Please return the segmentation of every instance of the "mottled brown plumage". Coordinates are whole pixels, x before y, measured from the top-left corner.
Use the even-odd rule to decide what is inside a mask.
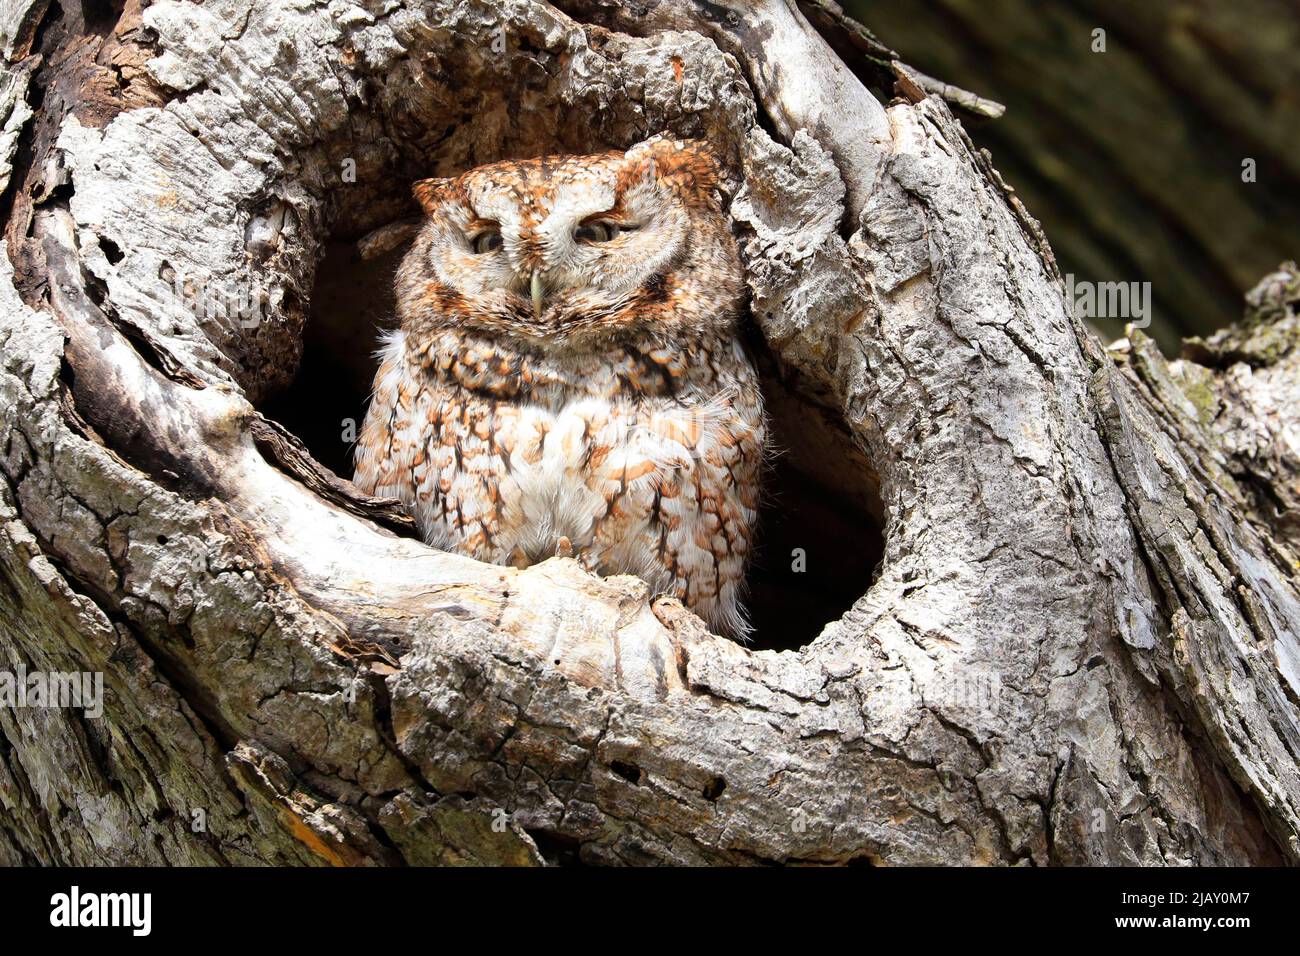
[[[357,452],[356,482],[365,490],[405,501],[430,544],[487,561],[522,566],[568,551],[593,572],[638,574],[657,591],[676,595],[719,630],[742,637],[747,631],[740,598],[757,505],[765,432],[757,376],[736,334],[744,287],[737,252],[719,200],[716,162],[701,145],[657,138],[620,153],[496,163],[444,180],[425,180],[414,187],[427,219],[397,275],[399,329],[387,337]]]

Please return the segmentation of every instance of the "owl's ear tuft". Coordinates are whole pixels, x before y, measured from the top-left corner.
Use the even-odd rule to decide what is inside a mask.
[[[684,140],[681,144],[682,150],[693,157],[695,161],[699,166],[712,168],[714,175],[720,175],[723,164],[721,156],[717,148],[707,140],[700,139]]]
[[[719,153],[711,143],[703,140],[690,140],[683,144],[684,151],[692,157],[691,165],[701,187],[709,190],[718,188],[722,179],[723,164]]]
[[[656,136],[632,148],[628,153],[629,157],[645,158],[644,167],[652,177],[675,183],[678,188],[705,199],[719,188],[723,179],[721,158],[713,145],[703,139],[679,140],[664,136]]]
[[[414,182],[412,189],[413,195],[426,214],[432,214],[445,197],[445,192],[452,180],[445,178],[430,178]]]

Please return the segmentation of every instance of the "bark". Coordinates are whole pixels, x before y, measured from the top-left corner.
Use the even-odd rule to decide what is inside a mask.
[[[1067,313],[1057,269],[1041,232],[952,116],[938,84],[890,62],[852,71],[840,55],[866,41],[831,5],[816,5],[817,30],[790,4],[416,1],[319,6],[245,1],[130,3],[118,17],[21,2],[0,19],[10,71],[2,85],[5,253],[0,259],[0,647],[3,669],[103,672],[105,715],[31,707],[0,710],[0,862],[85,863],[1283,863],[1300,858],[1296,541],[1297,318],[1294,270],[1261,285],[1249,322],[1170,365],[1139,334],[1108,352]],[[423,546],[393,503],[364,498],[260,410],[297,375],[304,325],[341,321],[311,299],[328,243],[362,239],[367,255],[398,241],[410,181],[505,156],[626,146],[659,130],[710,138],[722,149],[771,390],[787,398],[788,458],[884,518],[883,559],[852,607],[799,649],[752,650],[708,633],[696,617],[627,576],[600,580],[560,557],[523,571],[481,564]]]

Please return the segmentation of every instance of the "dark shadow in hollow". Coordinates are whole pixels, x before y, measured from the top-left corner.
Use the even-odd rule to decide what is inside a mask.
[[[330,242],[317,270],[309,316],[304,331],[303,352],[298,374],[289,389],[265,403],[261,411],[291,431],[306,444],[315,459],[341,477],[351,479],[353,472],[353,449],[368,403],[372,380],[378,364],[374,356],[382,329],[394,325],[393,273],[400,262],[402,249],[374,260],[362,260],[353,242]]]
[[[746,341],[760,371],[773,450],[758,520],[757,549],[747,578],[749,615],[754,628],[750,646],[756,649],[794,650],[814,640],[826,625],[842,616],[869,588],[884,553],[883,513],[874,469],[832,411],[805,398],[796,382],[785,380],[757,331],[750,330]]]

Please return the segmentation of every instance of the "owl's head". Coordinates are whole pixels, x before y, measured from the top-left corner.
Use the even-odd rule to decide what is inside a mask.
[[[622,152],[501,162],[472,169],[454,178],[422,180],[413,189],[427,217],[398,274],[399,317],[408,332],[449,327],[528,340],[540,347],[594,343],[639,332],[677,333],[728,331],[735,323],[743,288],[737,251],[718,196],[719,166],[705,145],[656,137]]]

